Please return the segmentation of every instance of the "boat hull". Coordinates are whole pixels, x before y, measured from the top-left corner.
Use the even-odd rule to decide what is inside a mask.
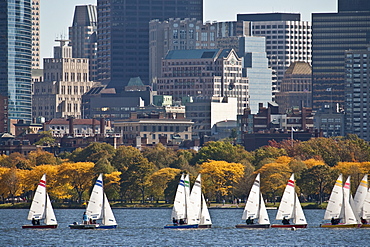
[[[234,227],[239,228],[249,228],[253,229],[260,228],[270,228],[270,224],[239,224]]]
[[[198,228],[212,228],[212,225],[210,224],[206,225],[198,225]]]
[[[327,223],[325,224],[321,224],[320,227],[325,228],[355,228],[362,227],[361,224],[345,224],[341,223],[334,225],[331,224],[331,223]]]
[[[282,225],[278,224],[275,224],[271,225],[271,228],[307,228],[307,224],[286,224],[288,225],[280,224]]]
[[[362,223],[361,228],[370,228],[370,224],[363,224]]]
[[[185,224],[181,225],[167,224],[169,225],[164,226],[164,228],[177,229],[189,229],[198,228],[199,225],[197,224],[193,224],[189,225]]]
[[[70,224],[69,227],[71,229],[98,229],[96,228],[100,225],[96,224]]]
[[[95,228],[97,229],[113,229],[117,228],[117,225],[100,225]]]
[[[58,225],[23,225],[22,228],[25,229],[53,229],[57,228]]]

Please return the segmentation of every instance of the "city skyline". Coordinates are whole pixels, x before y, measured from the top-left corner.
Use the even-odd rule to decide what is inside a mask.
[[[233,4],[232,3],[219,0],[204,0],[204,21],[231,21],[236,20],[236,15],[239,13],[259,13],[282,12],[302,13],[302,20],[311,20],[311,13],[330,12],[335,12],[337,9],[337,0],[326,0],[325,2],[318,0],[307,1],[299,0],[282,0],[278,2],[271,0],[265,0],[255,3],[251,6],[248,6],[249,3],[242,0],[232,0]],[[68,38],[68,29],[72,24],[74,10],[76,5],[96,4],[96,0],[77,0],[63,1],[63,2],[55,0],[41,0],[41,58],[49,58],[53,56],[53,47],[57,44],[53,41],[57,38]]]

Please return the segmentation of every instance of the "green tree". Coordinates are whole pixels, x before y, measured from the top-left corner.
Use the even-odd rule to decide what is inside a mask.
[[[161,143],[159,143],[152,147],[148,147],[144,148],[142,152],[143,156],[149,160],[151,162],[159,169],[167,167],[171,167],[177,157],[176,158],[176,153],[173,149],[164,147]]]
[[[43,131],[41,132],[40,133],[40,138],[36,143],[35,141],[35,145],[47,146],[51,146],[56,145],[56,141],[54,137],[53,136],[51,131]]]
[[[194,163],[201,164],[209,160],[222,161],[240,163],[245,164],[249,163],[253,156],[240,145],[233,145],[228,142],[218,141],[216,142],[212,141],[207,143],[206,143],[194,157]]]
[[[254,165],[257,169],[261,168],[264,164],[267,164],[272,162],[277,158],[281,156],[286,156],[287,154],[285,150],[283,149],[270,146],[264,146],[259,148],[253,152],[253,156],[252,165]]]
[[[101,143],[95,142],[90,144],[90,145],[83,149],[77,149],[73,151],[70,157],[70,160],[74,162],[96,162],[102,158],[106,158],[107,160],[111,160],[115,153],[115,149],[112,145],[105,143]]]

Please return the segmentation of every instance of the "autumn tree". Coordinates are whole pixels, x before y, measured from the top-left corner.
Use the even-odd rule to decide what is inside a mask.
[[[29,160],[22,154],[21,154],[17,152],[13,152],[15,153],[11,153],[9,156],[5,156],[1,161],[1,166],[3,167],[14,168],[25,169],[29,169],[32,167]]]
[[[274,162],[275,159],[281,156],[286,156],[286,152],[284,149],[268,146],[264,146],[255,150],[252,154],[253,154],[252,165],[254,165],[257,169],[261,168],[264,164],[268,164],[269,163]]]
[[[306,195],[316,199],[321,204],[324,198],[324,195],[330,193],[333,183],[335,180],[337,175],[331,167],[327,165],[322,162],[318,162],[312,166],[308,166],[308,168],[303,171],[301,177],[298,182],[299,182],[302,192]]]
[[[173,149],[164,147],[163,144],[159,143],[160,144],[157,144],[152,147],[145,147],[142,152],[143,156],[148,159],[149,162],[151,162],[159,169],[167,167],[171,167],[177,157],[176,158],[176,153]]]
[[[29,153],[27,157],[32,167],[35,166],[50,164],[51,165],[56,165],[57,163],[57,159],[54,155],[54,154],[48,152],[41,149],[37,149],[36,151],[33,151]]]
[[[170,198],[165,198],[165,194],[164,193],[166,190],[169,182],[174,180],[174,179],[181,171],[180,169],[170,168],[164,168],[157,171],[152,174],[151,175],[149,179],[150,183],[150,189],[152,196],[158,200],[161,198],[169,199]]]
[[[352,186],[351,185],[352,192],[353,194],[356,190],[356,189],[360,183],[362,178],[366,173],[363,167],[360,162],[340,162],[333,168],[338,171],[337,174],[341,174],[345,177],[351,176]]]
[[[64,185],[63,184],[71,186],[69,187],[74,190],[77,195],[78,202],[82,202],[83,197],[83,193],[91,189],[94,179],[97,179],[93,169],[95,164],[91,162],[80,162],[74,163],[66,162],[60,165],[59,176],[58,181],[60,186]]]
[[[223,196],[233,195],[233,190],[235,186],[240,180],[243,177],[244,173],[245,166],[239,163],[231,163],[224,161],[218,161],[210,160],[212,161],[205,162],[200,165],[202,177],[203,184],[204,184],[206,189],[206,193],[208,196],[212,195],[216,197],[217,201],[220,201]]]
[[[95,142],[90,144],[90,145],[83,149],[79,148],[73,151],[71,155],[69,157],[70,160],[74,162],[92,162],[96,163],[99,159],[106,158],[107,160],[111,160],[115,153],[115,149],[112,145],[105,143],[101,143]]]
[[[4,194],[5,197],[9,197],[13,198],[22,194],[23,190],[23,182],[22,184],[23,175],[24,171],[13,167],[5,171],[4,172],[1,177],[1,182],[0,187],[2,187]],[[14,204],[14,200],[12,201]]]
[[[279,162],[281,163],[275,162],[273,163],[265,164],[258,170],[255,172],[261,174],[261,192],[265,194],[269,195],[270,200],[275,201],[277,196],[282,194],[286,186],[288,180],[291,175],[292,171],[287,163]]]

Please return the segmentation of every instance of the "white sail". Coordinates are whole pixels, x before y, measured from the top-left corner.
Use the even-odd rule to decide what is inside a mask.
[[[44,174],[40,180],[36,190],[35,193],[34,197],[32,201],[27,219],[30,220],[34,219],[37,220],[43,219],[45,217],[46,197],[46,174]]]
[[[339,217],[341,212],[343,200],[343,187],[342,182],[343,184],[342,174],[340,174],[336,181],[331,193],[327,207],[325,212],[324,219],[340,218]]]
[[[368,175],[366,174],[362,179],[358,187],[354,198],[353,209],[356,215],[356,216],[361,217],[364,202],[367,195],[368,189]]]
[[[366,197],[364,201],[361,215],[362,218],[365,219],[369,220],[370,218],[370,189],[368,189]]]
[[[342,212],[343,216],[343,223],[346,224],[356,224],[358,223],[356,219],[355,215],[352,208],[350,204],[350,176],[349,176],[346,181],[343,187],[343,208]]]
[[[188,213],[188,224],[199,224],[200,217],[202,205],[202,201],[201,182],[201,174],[199,174],[195,182],[191,191],[190,198],[190,205]]]
[[[295,192],[295,211],[294,216],[295,214],[293,221],[294,224],[307,224],[307,222],[301,205],[297,194]]]
[[[102,224],[105,225],[117,225],[117,223],[115,217],[111,208],[109,202],[105,193],[104,194],[104,201],[103,216],[104,216],[102,220]]]
[[[201,212],[199,225],[211,225],[212,223],[208,208],[206,202],[204,198],[204,196],[202,193],[202,207]]]
[[[185,219],[186,217],[186,208],[185,189],[185,183],[184,178],[185,178],[184,174],[182,174],[178,185],[174,201],[174,203],[171,218],[179,219]]]
[[[245,206],[242,217],[242,220],[247,220],[250,216],[251,218],[252,219],[258,218],[258,216],[260,205],[260,174],[258,174],[255,179],[254,183],[251,189]]]
[[[269,217],[266,209],[264,200],[262,195],[260,192],[260,206],[258,218],[258,223],[261,224],[270,224]]]
[[[90,219],[95,220],[100,219],[102,218],[102,214],[103,200],[104,199],[103,194],[103,176],[104,175],[100,174],[95,184],[91,193],[90,199],[87,206],[86,210],[86,214],[88,215]]]
[[[189,175],[188,173],[185,177],[184,181],[185,189],[185,198],[186,214],[186,223],[188,223],[188,213],[189,213],[191,209],[190,202],[190,180]]]
[[[276,218],[277,220],[281,220],[285,217],[286,219],[290,219],[294,217],[294,209],[295,193],[295,189],[294,174],[292,174],[288,182],[283,194],[279,207]]]
[[[46,195],[46,203],[45,218],[44,223],[47,225],[56,225],[57,223],[57,222],[52,205],[49,196],[47,192]]]

